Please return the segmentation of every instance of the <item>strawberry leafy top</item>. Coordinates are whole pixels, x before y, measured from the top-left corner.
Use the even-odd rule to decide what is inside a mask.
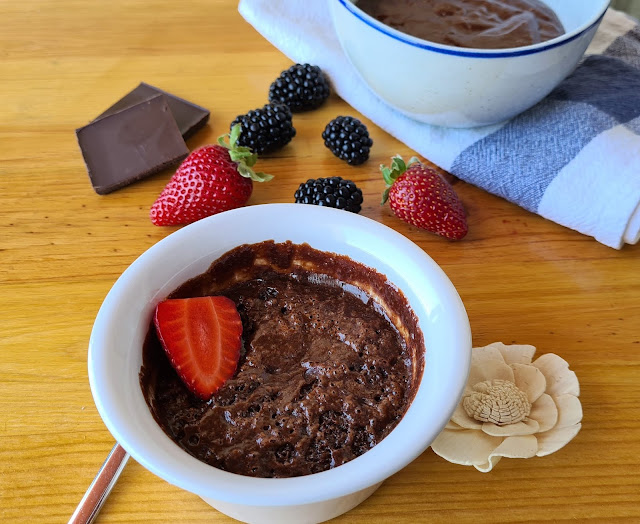
[[[408,163],[405,163],[403,159],[399,154],[392,157],[390,167],[388,167],[383,164],[380,165],[380,170],[387,186],[383,193],[381,205],[385,204],[388,200],[390,188],[397,179],[403,174],[404,174],[411,165],[416,163],[420,163],[420,160],[416,157],[411,157]]]
[[[274,176],[261,172],[256,172],[252,169],[256,162],[258,157],[249,147],[237,145],[238,139],[241,133],[241,124],[235,124],[232,128],[229,134],[222,135],[218,139],[218,144],[227,149],[231,160],[237,164],[237,170],[240,175],[257,182],[265,182],[271,180]]]

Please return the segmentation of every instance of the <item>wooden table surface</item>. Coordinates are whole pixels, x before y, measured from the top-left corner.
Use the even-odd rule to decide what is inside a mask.
[[[0,521],[5,522],[66,522],[114,443],[94,407],[87,376],[87,343],[99,305],[118,276],[141,253],[176,229],[152,226],[147,211],[172,174],[168,171],[105,196],[94,194],[73,133],[143,80],[211,109],[211,124],[187,142],[190,148],[214,141],[237,115],[265,103],[270,82],[291,63],[238,15],[234,0],[113,0],[108,2],[68,0],[0,1],[0,403]],[[580,380],[584,417],[582,430],[570,444],[551,456],[526,460],[504,459],[490,474],[448,463],[429,450],[389,480],[367,501],[335,522],[479,522],[640,521],[640,245],[615,251],[585,236],[545,220],[460,181],[455,186],[469,214],[469,235],[456,244],[404,224],[378,203],[384,185],[376,167],[397,152],[408,158],[413,152],[363,117],[375,142],[369,162],[353,168],[333,157],[319,138],[324,125],[337,114],[357,114],[335,95],[319,110],[294,116],[298,135],[290,145],[257,164],[277,178],[256,187],[249,203],[291,202],[298,183],[312,177],[338,175],[355,180],[365,193],[364,215],[389,226],[413,240],[441,265],[457,288],[468,310],[475,346],[497,341],[535,344],[539,353],[555,352],[568,361]],[[196,496],[175,488],[130,460],[98,519],[102,522],[231,522]]]

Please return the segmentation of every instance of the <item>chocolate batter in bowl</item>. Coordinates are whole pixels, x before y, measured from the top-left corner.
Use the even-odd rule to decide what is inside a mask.
[[[385,24],[407,34],[429,41],[459,47],[486,49],[497,49],[522,47],[550,40],[564,33],[562,24],[552,9],[539,0],[357,0],[356,5],[365,12]]]
[[[214,262],[207,272],[186,282],[170,295],[171,299],[222,294],[234,300],[242,318],[244,350],[236,374],[208,401],[200,400],[189,392],[170,365],[151,325],[145,345],[141,381],[145,397],[159,425],[177,444],[198,459],[223,470],[244,475],[268,478],[302,476],[336,467],[370,450],[396,426],[412,399],[424,365],[424,341],[417,322],[403,294],[388,282],[385,276],[346,257],[316,250],[307,245],[266,242],[238,247]]]

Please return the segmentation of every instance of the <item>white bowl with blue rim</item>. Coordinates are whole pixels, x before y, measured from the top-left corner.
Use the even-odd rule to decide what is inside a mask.
[[[441,126],[466,128],[492,124],[507,120],[536,104],[548,94],[575,69],[592,39],[609,5],[609,0],[545,0],[546,4],[554,11],[564,26],[565,34],[550,40],[529,46],[504,49],[485,49],[463,48],[430,42],[401,32],[383,24],[357,7],[357,0],[330,0],[331,12],[336,32],[345,54],[366,83],[377,96],[400,112],[418,121]]]

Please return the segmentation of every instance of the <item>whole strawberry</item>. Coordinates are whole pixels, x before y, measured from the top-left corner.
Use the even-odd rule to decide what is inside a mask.
[[[458,196],[450,184],[438,173],[422,163],[414,156],[407,165],[400,156],[393,156],[390,168],[381,164],[381,169],[387,188],[383,194],[382,205],[388,200],[391,209],[397,217],[410,224],[453,240],[460,240],[467,234],[468,230],[464,208]]]
[[[157,226],[188,224],[209,216],[245,205],[251,195],[254,181],[269,181],[273,176],[254,172],[252,168],[258,157],[247,147],[238,146],[237,142],[241,131],[240,125],[235,125],[229,134],[218,138],[219,145],[208,145],[196,149],[184,160],[152,206],[150,212],[151,221]]]

